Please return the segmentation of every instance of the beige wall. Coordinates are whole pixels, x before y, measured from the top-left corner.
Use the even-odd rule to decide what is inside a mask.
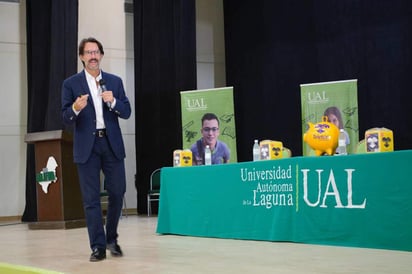
[[[134,176],[136,172],[135,128],[134,79],[133,30],[133,15],[124,13],[124,0],[90,0],[86,1],[79,1],[79,16],[78,35],[79,41],[84,38],[92,36],[99,40],[103,45],[105,53],[101,66],[103,70],[120,76],[123,80],[126,92],[131,104],[132,110],[132,116],[127,120],[120,119],[120,123],[126,148],[126,176],[127,182],[126,201],[127,207],[136,209],[137,205],[137,195],[134,180]],[[78,66],[79,72],[82,68],[82,64],[78,60]],[[97,12],[95,7],[99,7]]]
[[[196,0],[196,39],[197,61],[197,88],[200,89],[222,87],[226,87],[225,55],[224,32],[223,7],[223,0]]]
[[[14,3],[0,2],[0,81],[1,85],[0,92],[1,103],[0,114],[0,203],[0,216],[17,216],[22,215],[25,204],[25,182],[26,160],[26,146],[24,142],[24,136],[27,130],[27,86],[26,63],[25,0],[20,3]]]
[[[0,74],[2,106],[0,110],[0,217],[21,216],[24,210],[25,201],[26,145],[23,140],[27,130],[27,106],[26,39],[25,16],[26,1],[22,0],[18,3],[0,2]],[[119,75],[123,79],[126,91],[132,105],[132,116],[127,120],[120,121],[127,152],[126,165],[127,186],[126,201],[128,208],[137,208],[137,197],[134,182],[134,175],[136,171],[135,155],[134,80],[133,29],[133,15],[124,13],[124,0],[80,0],[79,5],[79,40],[85,37],[94,36],[102,42],[105,49],[105,55],[102,64],[103,70]],[[197,30],[197,74],[198,88],[209,88],[225,86],[223,24],[223,0],[196,0]],[[80,61],[77,69],[83,69]]]

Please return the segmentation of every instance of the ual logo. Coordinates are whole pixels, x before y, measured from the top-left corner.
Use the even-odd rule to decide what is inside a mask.
[[[47,162],[47,166],[40,171],[41,172],[36,174],[36,180],[41,186],[44,193],[48,193],[48,188],[50,184],[55,182],[57,181],[56,172],[57,163],[54,157],[50,156]]]

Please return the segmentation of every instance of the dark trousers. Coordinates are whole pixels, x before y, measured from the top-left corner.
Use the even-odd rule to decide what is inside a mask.
[[[110,147],[110,145],[106,137],[96,137],[95,143],[90,157],[86,163],[81,164],[77,163],[78,172],[84,207],[90,244],[91,249],[98,248],[106,248],[106,244],[117,243],[118,234],[117,231],[118,224],[121,213],[124,195],[126,187],[124,159],[120,160],[115,157]],[[103,171],[106,188],[108,196],[108,203],[106,223],[106,231],[104,227],[100,198],[101,186],[101,171]]]

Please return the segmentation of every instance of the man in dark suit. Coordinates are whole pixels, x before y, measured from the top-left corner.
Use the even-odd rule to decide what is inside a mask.
[[[122,207],[126,185],[124,160],[125,156],[125,150],[118,118],[128,119],[131,114],[131,106],[125,93],[122,81],[118,76],[104,72],[100,68],[100,62],[104,55],[103,45],[94,38],[86,38],[79,43],[79,55],[84,67],[83,71],[70,77],[63,82],[62,93],[62,112],[64,124],[74,125],[74,145],[73,149],[74,161],[77,165],[87,225],[91,251],[90,261],[99,261],[106,258],[106,249],[110,250],[112,256],[118,257],[123,255],[122,251],[117,242],[118,236],[117,229]],[[104,229],[100,200],[101,178],[100,173],[103,172],[109,202],[107,211],[106,226]]]

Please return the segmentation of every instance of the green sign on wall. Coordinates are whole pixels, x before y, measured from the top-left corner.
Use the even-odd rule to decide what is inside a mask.
[[[302,120],[302,137],[308,128],[308,122],[315,123],[321,122],[323,116],[328,116],[329,120],[334,119],[335,121],[339,121],[338,128],[343,128],[347,135],[347,147],[348,153],[354,153],[359,140],[358,113],[357,86],[357,80],[347,80],[343,81],[325,82],[320,83],[304,84],[301,85],[301,98]],[[305,156],[314,154],[311,148],[303,141],[303,155]]]
[[[214,113],[218,118],[220,123],[219,128],[220,134],[218,138],[221,141],[227,144],[230,150],[230,162],[237,162],[236,139],[235,120],[233,98],[233,87],[226,87],[222,88],[187,91],[181,91],[182,132],[183,140],[183,149],[190,149],[193,143],[194,143],[202,137],[201,130],[202,126],[201,121],[202,116],[206,113]]]

